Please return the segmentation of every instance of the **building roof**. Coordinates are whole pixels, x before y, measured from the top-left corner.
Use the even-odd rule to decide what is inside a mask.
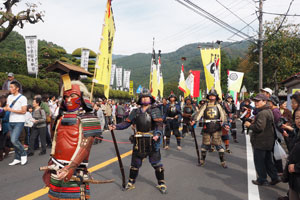
[[[56,72],[61,74],[62,75],[67,73],[70,75],[71,79],[79,79],[79,76],[82,75],[93,76],[93,74],[85,70],[84,68],[74,65],[59,61],[56,61],[54,64],[46,68],[46,71],[51,72]]]
[[[300,79],[300,72],[299,72],[295,74],[281,82],[281,84],[285,84],[295,79]]]

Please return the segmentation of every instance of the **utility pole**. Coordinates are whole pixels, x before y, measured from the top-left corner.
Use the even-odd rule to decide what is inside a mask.
[[[262,87],[263,89],[263,11],[263,0],[259,0],[259,32],[258,39],[259,57],[259,89],[258,87],[259,91]]]

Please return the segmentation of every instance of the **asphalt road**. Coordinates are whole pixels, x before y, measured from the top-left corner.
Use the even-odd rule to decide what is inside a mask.
[[[139,173],[136,184],[136,189],[125,192],[121,190],[121,177],[118,162],[114,162],[109,165],[107,161],[116,156],[113,143],[104,141],[101,144],[93,145],[90,157],[90,163],[89,167],[97,166],[100,168],[92,173],[93,178],[102,180],[109,179],[116,179],[113,183],[98,185],[91,185],[91,199],[103,199],[107,200],[128,199],[134,200],[147,199],[152,200],[164,199],[181,200],[190,199],[213,200],[248,200],[247,157],[246,144],[245,135],[240,133],[240,123],[238,123],[238,143],[231,142],[231,146],[232,154],[226,154],[228,168],[224,169],[221,167],[217,152],[208,153],[206,163],[204,167],[197,166],[197,157],[193,138],[188,134],[182,141],[182,151],[176,150],[176,138],[172,136],[169,150],[161,149],[162,159],[165,170],[165,177],[168,188],[168,194],[162,195],[155,187],[157,183],[153,169],[146,158],[145,159]],[[35,155],[29,158],[28,164],[24,166],[8,166],[8,163],[12,161],[13,155],[1,162],[0,167],[1,172],[0,179],[0,199],[10,200],[11,199],[48,199],[43,189],[42,174],[37,168],[46,165],[49,158],[50,149],[47,149],[47,155],[39,156],[37,151]],[[259,187],[259,195],[261,200],[273,200],[286,193],[288,186],[280,182],[277,186]],[[122,131],[115,131],[117,140],[121,142],[128,142],[128,138],[131,133],[130,129]],[[128,152],[129,155],[123,158],[123,162],[127,179],[128,178],[131,156]],[[122,143],[119,148],[121,154],[125,153],[131,150],[132,144]],[[196,131],[199,147],[202,139],[199,133],[200,129],[198,127]],[[110,132],[104,133],[104,139],[111,140]],[[35,198],[26,196],[33,193],[37,196]]]

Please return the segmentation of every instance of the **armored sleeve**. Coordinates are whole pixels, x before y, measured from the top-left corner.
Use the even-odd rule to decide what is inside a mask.
[[[217,104],[218,110],[219,108],[220,115],[220,119],[223,123],[227,123],[227,119],[225,110],[223,108],[220,104]]]
[[[203,104],[205,105],[201,106],[200,110],[196,112],[195,113],[193,117],[194,122],[195,121],[199,121],[203,115],[205,110],[207,106],[207,104]]]
[[[177,104],[176,107],[178,118],[179,122],[182,118],[181,108],[179,104]]]
[[[90,137],[84,137],[81,142],[80,144],[80,148],[79,149],[75,156],[72,159],[70,164],[64,167],[65,170],[68,170],[68,175],[64,178],[64,182],[68,182],[74,173],[76,169],[85,158],[89,155],[92,145],[94,141],[94,137],[88,136]]]
[[[134,123],[136,117],[137,109],[133,109],[130,114],[125,120],[125,121],[116,125],[116,129],[119,130],[123,130],[127,128],[132,124]]]
[[[160,111],[159,108],[155,107],[152,109],[151,110],[151,116],[153,120],[155,123],[155,128],[154,135],[162,135],[163,131],[163,119]]]

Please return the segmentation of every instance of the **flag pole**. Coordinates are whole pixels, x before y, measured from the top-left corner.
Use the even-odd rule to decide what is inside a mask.
[[[99,55],[101,55],[101,52],[98,52],[96,59],[95,68],[92,82],[91,91],[91,95],[90,100],[91,102],[93,98],[93,94],[95,82],[94,83],[96,76],[97,68],[98,58],[99,60]],[[104,30],[105,22],[103,24],[102,26],[102,30],[100,44],[99,51],[100,51],[103,38],[102,38]],[[107,12],[108,12],[107,8],[104,14],[104,21],[105,21],[105,18]],[[111,1],[113,0],[108,0],[108,1],[110,4],[111,6]]]
[[[150,73],[149,88],[149,90],[152,94],[152,83],[153,75],[152,77],[153,72],[153,68],[152,67],[153,63],[151,62],[155,59],[154,50],[155,52],[154,48],[155,42],[155,37],[153,37],[153,41],[152,56],[151,60]],[[154,59],[153,57],[154,54]]]

